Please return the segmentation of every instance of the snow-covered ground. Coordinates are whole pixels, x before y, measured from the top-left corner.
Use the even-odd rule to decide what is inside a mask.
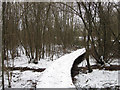
[[[20,71],[20,70],[9,71],[12,72],[11,86],[12,88],[31,88],[31,87],[34,87],[34,83],[36,83],[39,82],[39,78],[40,78],[42,72],[34,72],[34,71],[26,70],[26,71]],[[7,76],[7,73],[6,72],[4,76],[5,76],[5,87],[8,87],[8,76]],[[41,64],[38,64],[42,66],[42,64],[43,64],[44,68],[46,68],[49,67],[50,64],[53,62],[48,62],[49,63],[44,65],[45,62],[47,62],[47,61],[44,61],[44,63]],[[29,66],[30,68],[41,68],[40,66],[36,66],[35,64],[32,64]],[[45,66],[45,65],[47,65]]]
[[[56,83],[60,83],[56,86],[57,88],[59,84],[60,89],[63,84],[64,86],[62,87],[72,87],[70,86],[74,87],[74,84],[73,86],[71,78],[71,74],[70,70],[75,59],[81,54],[85,52],[85,49],[81,49],[76,51],[75,51],[69,54],[65,54],[65,55],[56,60],[52,61],[47,58],[48,59],[42,59],[37,63],[39,64],[34,64],[32,63],[28,64],[28,59],[25,55],[21,55],[21,57],[16,57],[15,60],[15,64],[14,62],[15,67],[26,67],[38,69],[39,68],[45,68],[47,69],[43,72],[35,72],[28,70],[24,71],[16,70],[10,72],[12,72],[11,87],[14,88],[29,88],[35,86],[36,83],[38,88],[43,87],[53,87],[57,84]],[[5,87],[8,87],[8,80],[7,80],[8,78],[6,72],[5,75]],[[49,86],[48,84],[51,79],[54,83],[50,83],[52,84]],[[50,74],[52,77],[53,78],[49,78]],[[47,83],[41,86],[44,82]],[[10,67],[12,64],[11,62],[11,64]],[[44,81],[45,80],[47,81]]]
[[[37,83],[38,82],[38,78],[40,77],[41,74],[41,72],[32,72],[33,71],[27,70],[27,71],[20,72],[19,70],[13,71],[13,73],[12,73],[13,75],[12,75],[12,81],[11,84],[12,86],[11,86],[12,88],[30,88],[35,86],[35,83]],[[7,83],[6,83],[7,84]],[[7,86],[7,85],[6,86]]]
[[[38,82],[38,77],[39,79],[42,72],[34,72],[29,70],[23,71],[22,72],[19,70],[15,70],[13,71],[9,71],[12,72],[12,76],[11,85],[12,88],[29,88],[34,86],[35,85],[33,84]],[[28,59],[30,59],[26,57],[28,56],[22,55],[20,56],[22,57],[16,57],[15,60],[14,66],[17,67],[28,67],[33,69],[34,67],[34,69],[43,68],[47,68],[55,61],[57,60],[52,61],[46,58],[47,59],[40,59],[42,60],[38,61],[38,64],[36,64],[32,63],[28,64]],[[5,75],[5,87],[8,87],[8,77],[6,72]],[[12,66],[12,63],[10,63],[11,65],[9,66]],[[1,81],[1,77],[0,79]]]
[[[120,63],[118,63],[118,59],[114,59],[110,64],[111,65],[120,65]],[[82,61],[78,66],[79,67],[85,67],[87,64],[86,60]],[[89,56],[90,60],[90,65],[96,65],[96,63],[95,59],[94,59],[90,57]],[[107,65],[107,64],[106,63],[106,65]],[[108,64],[108,66],[109,66],[109,65]]]
[[[13,70],[15,71],[9,71],[12,73],[11,86],[13,88],[28,88],[33,87],[36,82],[38,82],[38,78],[40,77],[41,73],[42,72],[34,72],[29,70],[23,71],[17,70]],[[56,59],[58,58],[54,56],[54,59],[53,57],[54,61],[50,60],[49,58],[41,59],[40,60],[39,62],[38,60],[38,64],[30,63],[28,63],[29,59],[28,57],[23,54],[19,57],[15,57],[14,62],[14,67],[28,67],[34,69],[44,68],[48,68],[55,60],[56,62],[55,58]],[[8,85],[8,77],[6,71],[4,76],[5,78],[5,86],[7,89]],[[13,59],[10,59],[9,64],[9,66],[12,66],[13,65],[12,60]],[[4,62],[7,67],[7,62],[6,61]],[[1,82],[2,78],[1,76],[0,78],[0,82]],[[0,88],[1,90],[1,84],[3,83],[0,83]]]
[[[86,60],[84,60],[77,66],[80,67],[86,67],[87,63]],[[90,60],[90,65],[95,65],[96,64],[94,59],[90,57],[89,56]]]
[[[29,63],[28,64],[29,58],[28,59],[26,55],[25,57],[24,53],[23,55],[20,56],[22,57],[15,57],[14,66],[15,67],[27,67],[36,69],[41,68],[47,68],[50,64],[54,62],[55,60],[54,61],[47,59],[49,58],[41,59],[39,60],[38,63],[39,64]],[[14,65],[13,64],[12,58],[11,60],[10,58],[9,65],[10,66]],[[7,65],[7,62],[5,62],[5,65]],[[56,56],[55,58],[57,58]]]
[[[120,83],[118,83],[119,78],[117,77],[119,77],[118,72],[120,73],[120,71],[111,71],[105,70],[93,69],[93,71],[94,72],[85,74],[83,73],[79,73],[76,77],[75,75],[76,81],[75,85],[76,87],[85,88],[103,88],[110,87],[119,86],[120,84]],[[82,61],[78,66],[79,67],[85,67],[87,64],[86,60]],[[111,62],[111,65],[119,65],[118,60],[119,59],[115,59],[115,60],[112,61],[114,62]],[[94,59],[90,58],[90,65],[94,65],[96,64]]]
[[[23,55],[20,57],[16,57],[15,60],[15,64],[14,62],[15,67],[26,67],[38,69],[39,68],[46,68],[46,70],[42,72],[34,72],[29,70],[23,71],[17,70],[11,71],[12,73],[12,77],[11,84],[12,88],[28,88],[33,87],[36,85],[37,88],[48,87],[48,88],[52,87],[53,88],[74,87],[71,80],[70,69],[73,63],[73,62],[78,55],[80,55],[80,51],[78,50],[73,52],[69,54],[66,54],[58,59],[52,61],[47,58],[46,59],[42,59],[37,63],[39,64],[34,64],[32,63],[28,64],[28,58],[24,55]],[[86,88],[87,87],[97,88],[101,88],[113,86],[118,85],[118,72],[120,71],[112,71],[102,70],[94,69],[92,73],[83,74],[81,73],[75,77],[77,80],[75,86],[82,88],[82,87]],[[5,75],[5,87],[8,87],[8,80],[6,72]],[[86,62],[85,60],[77,66],[80,66],[78,67],[84,66],[82,67],[86,66]],[[95,63],[93,59],[91,57],[90,60],[91,65],[94,65]],[[118,60],[115,60],[111,63],[117,65],[118,61]],[[0,83],[2,79],[0,76]],[[1,88],[1,82],[0,84],[0,90]],[[82,51],[81,55],[83,53]],[[56,58],[55,56],[54,58]]]
[[[78,75],[74,77],[77,79],[75,86],[76,85],[77,87],[86,88],[103,88],[117,86],[118,84],[118,71],[113,71],[101,70],[95,69],[95,71],[94,69],[92,73],[83,74],[81,73]]]
[[[19,47],[15,49],[17,50],[20,57],[16,57],[14,58],[14,62],[13,64],[13,59],[11,59],[11,55],[9,50],[8,53],[9,59],[9,63],[8,61],[10,67],[12,67],[14,64],[14,67],[27,67],[36,69],[41,68],[46,68],[57,59],[65,54],[62,52],[60,52],[59,48],[62,46],[58,45],[60,46],[56,45],[56,51],[57,49],[59,54],[55,54],[54,52],[54,54],[51,58],[51,54],[50,56],[46,56],[46,53],[43,54],[45,55],[44,59],[40,59],[38,62],[38,64],[31,63],[27,63],[30,61],[30,57],[29,59],[25,54],[25,50],[23,46],[19,46]],[[3,62],[6,64],[4,65],[7,65],[7,61]],[[35,54],[34,52],[34,56],[35,58]]]

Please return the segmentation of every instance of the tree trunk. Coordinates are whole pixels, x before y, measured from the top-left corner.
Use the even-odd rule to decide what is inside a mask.
[[[2,22],[3,20],[2,29],[2,38],[3,36],[2,41],[2,46],[3,44],[2,53],[2,89],[4,90],[4,65],[5,51],[5,5],[6,5],[4,1],[2,4]]]

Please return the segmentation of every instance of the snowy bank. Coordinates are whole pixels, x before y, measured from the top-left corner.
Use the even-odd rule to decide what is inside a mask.
[[[76,84],[76,87],[85,88],[102,88],[113,87],[118,85],[118,72],[120,71],[114,71],[100,70],[96,69],[91,73],[83,74],[81,73],[74,77],[77,79],[75,86]]]
[[[81,49],[80,49],[73,52],[69,54],[67,54],[58,59],[49,67],[42,73],[42,76],[41,76],[39,81],[41,81],[37,83],[37,88],[73,88],[75,87],[72,82],[71,75],[71,70],[74,60],[81,55],[86,52],[85,48]]]

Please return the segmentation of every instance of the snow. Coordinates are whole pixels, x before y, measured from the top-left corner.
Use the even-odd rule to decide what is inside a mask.
[[[67,54],[56,60],[49,68],[44,71],[39,81],[41,82],[37,83],[37,88],[73,88],[75,87],[72,82],[71,75],[71,70],[73,63],[76,58],[84,53],[85,53],[85,48],[81,49],[80,49],[73,52],[69,54]]]
[[[73,85],[71,77],[71,68],[74,61],[77,57],[85,52],[85,49],[80,49],[73,52],[69,54],[66,54],[58,59],[52,61],[47,58],[45,59],[40,59],[42,60],[38,61],[38,64],[34,64],[32,63],[28,64],[29,57],[28,59],[27,56],[23,55],[20,56],[22,57],[16,57],[15,60],[15,64],[14,62],[15,67],[26,67],[38,69],[39,68],[46,68],[46,70],[42,72],[34,72],[29,70],[23,71],[22,72],[19,70],[9,71],[12,72],[12,78],[11,82],[12,88],[28,88],[35,87],[35,84],[37,88],[74,88],[76,85],[76,87],[85,88],[90,88],[88,87],[95,88],[100,88],[109,87],[113,86],[118,85],[118,72],[120,71],[111,71],[94,69],[92,73],[88,73],[86,74],[80,73],[76,76],[75,77],[77,80],[75,85]],[[7,89],[8,85],[8,78],[6,72],[5,74],[5,86]],[[84,67],[88,64],[86,64],[86,60],[85,60],[77,66],[82,67],[80,66]],[[116,59],[110,64],[114,65],[118,64],[118,59]],[[93,65],[95,64],[95,60],[91,58],[90,59],[90,64]],[[0,83],[2,79],[0,76]],[[0,90],[1,88],[1,82],[0,84]],[[56,56],[55,58],[57,58]],[[11,64],[12,66],[12,63]]]
[[[109,64],[105,63],[106,66],[115,65],[119,65],[118,61],[120,60],[118,59],[113,59],[111,63]],[[91,67],[93,65],[96,65],[96,60],[94,58],[90,57],[89,56],[90,59],[89,59]],[[81,62],[78,66],[79,67],[86,67],[87,65],[87,61],[85,60]]]
[[[15,88],[29,88],[34,87],[33,84],[34,83],[35,83],[39,82],[38,78],[40,78],[41,74],[41,72],[34,72],[29,70],[23,71],[21,72],[20,70],[17,70],[13,71],[9,71],[12,72],[12,79],[11,84],[12,86],[10,87]],[[30,59],[26,57],[28,56],[23,55],[20,57],[16,57],[15,60],[15,64],[14,62],[15,67],[28,67],[34,69],[32,68],[36,69],[41,68],[46,68],[50,66],[54,61],[53,61],[46,59],[40,59],[42,60],[38,61],[38,64],[36,64],[32,63],[28,64],[28,59]],[[7,89],[8,85],[8,77],[6,73],[5,74],[5,86]],[[1,77],[0,80],[2,80]],[[12,67],[12,62],[11,65]]]
[[[109,64],[114,65],[120,65],[119,61],[120,61],[119,59],[115,59]]]
[[[19,88],[17,87],[22,88],[27,88],[34,87],[34,83],[38,82],[37,78],[38,80],[38,77],[42,74],[39,72],[34,72],[27,70],[28,71],[21,72],[17,71],[13,71],[13,76],[14,78],[11,83],[12,83],[12,89],[14,87],[15,88]]]
[[[95,71],[94,69],[92,73],[82,74],[80,74],[74,77],[77,79],[75,86],[76,85],[77,87],[86,88],[101,88],[112,87],[116,85],[118,85],[118,71],[110,71],[100,70],[96,69]]]
[[[33,83],[35,83],[39,82],[38,79],[39,77],[40,79],[41,72],[34,72],[29,70],[23,71],[22,72],[19,70],[15,70],[13,71],[9,71],[12,72],[12,77],[11,84],[12,86],[10,87],[15,88],[29,88],[33,87]],[[26,67],[34,69],[45,68],[49,67],[55,60],[54,61],[47,59],[49,58],[42,59],[41,58],[39,62],[38,60],[38,64],[30,63],[28,63],[29,58],[26,56],[24,55],[26,54],[21,54],[21,56],[19,57],[15,57],[14,62],[14,67]],[[7,89],[8,85],[8,78],[7,73],[4,74],[5,80],[5,86]],[[12,59],[10,59],[9,64],[9,66],[12,66],[13,62],[12,64]],[[7,65],[7,63],[5,60],[5,65]],[[1,82],[0,84],[0,89],[1,87]],[[0,80],[2,80],[1,78],[0,76]],[[56,58],[58,57],[53,57]]]
[[[105,70],[93,69],[93,72],[91,73],[86,73],[88,74],[79,73],[76,77],[75,75],[76,81],[75,85],[76,87],[85,88],[100,88],[113,87],[119,85],[118,80],[118,75],[119,77],[118,72],[120,72],[119,70],[117,71],[111,71]],[[78,66],[79,67],[86,67],[87,63],[86,60],[82,61]],[[114,65],[119,65],[118,60],[119,59],[115,59],[109,64]],[[94,65],[96,64],[94,59],[90,57],[90,65]]]
[[[54,60],[54,61],[49,60],[47,57],[46,59],[42,59],[40,61],[38,61],[38,64],[33,64],[33,63],[28,64],[28,60],[29,60],[29,58],[27,58],[27,56],[24,55],[25,54],[21,55],[21,57],[17,57],[14,59],[15,61],[14,65],[15,67],[29,67],[29,68],[35,68],[35,69],[38,69],[38,68],[50,68],[44,71],[44,72],[34,72],[29,70],[23,71],[22,72],[20,70],[9,71],[12,72],[12,80],[11,80],[11,84],[12,86],[11,86],[12,88],[31,88],[31,87],[36,87],[34,86],[35,82],[36,84],[39,84],[39,85],[37,85],[37,88],[40,88],[40,86],[39,85],[41,85],[41,81],[43,77],[44,79],[47,79],[45,81],[42,81],[43,84],[45,81],[50,81],[50,80],[53,80],[54,81],[54,84],[50,82],[50,83],[53,84],[52,86],[56,86],[58,88],[58,86],[61,88],[61,86],[59,86],[61,84],[61,85],[66,84],[66,85],[64,85],[64,87],[66,86],[67,87],[70,85],[71,86],[74,87],[73,83],[72,83],[72,80],[71,80],[71,72],[70,70],[74,61],[79,55],[85,52],[85,49],[81,49],[74,52],[74,51],[71,54],[65,54],[64,56],[58,59]],[[5,87],[7,88],[8,87],[8,80],[7,79],[8,79],[7,74],[5,73]],[[52,73],[54,74],[51,79],[50,78],[48,78],[49,76],[52,75]],[[60,83],[59,85],[56,85],[56,83]],[[12,67],[12,63],[10,62],[11,65]],[[46,85],[41,86],[45,88],[44,86]],[[62,80],[64,79],[65,81]],[[49,82],[46,84],[47,85]],[[56,69],[54,69],[55,67]],[[64,82],[62,83],[62,81]],[[49,85],[47,87],[49,87]],[[61,77],[58,77],[61,76]],[[82,51],[84,51],[82,52]],[[47,73],[47,72],[49,72]],[[61,73],[59,74],[59,73]],[[47,76],[47,75],[49,75]],[[58,81],[60,81],[58,82]],[[57,58],[57,57],[56,57]],[[6,62],[5,62],[6,63]],[[69,65],[70,64],[70,65]],[[53,70],[52,70],[53,69]],[[57,75],[56,75],[57,74]],[[45,78],[44,78],[45,77]],[[47,78],[46,78],[47,77]],[[67,81],[67,82],[66,81]],[[62,84],[61,83],[62,83]],[[39,87],[38,86],[39,86]]]
[[[28,59],[26,55],[25,57],[24,53],[23,55],[20,56],[22,57],[15,57],[14,66],[15,67],[27,67],[36,69],[41,68],[47,68],[50,64],[54,62],[56,60],[53,61],[46,58],[47,59],[40,59],[38,62],[38,64],[30,63],[28,63],[29,57]],[[12,59],[9,61],[10,65],[8,65],[12,67],[12,63],[13,64],[11,60],[12,60]],[[6,63],[8,62],[4,62]],[[6,65],[7,65],[8,64],[6,64]]]
[[[87,62],[88,61],[84,60],[77,66],[80,67],[86,67],[87,66]],[[96,64],[95,59],[94,59],[90,57],[89,56],[90,60],[89,58],[90,64],[91,65],[95,65]]]

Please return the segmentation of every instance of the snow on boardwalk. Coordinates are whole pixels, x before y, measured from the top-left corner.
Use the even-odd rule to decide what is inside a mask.
[[[40,78],[39,82],[37,84],[37,88],[73,88],[75,87],[72,82],[71,75],[71,70],[74,60],[78,57],[84,53],[85,53],[85,48],[81,49],[80,49],[73,52],[69,54],[67,54],[58,59],[49,67],[43,72],[41,77]]]

